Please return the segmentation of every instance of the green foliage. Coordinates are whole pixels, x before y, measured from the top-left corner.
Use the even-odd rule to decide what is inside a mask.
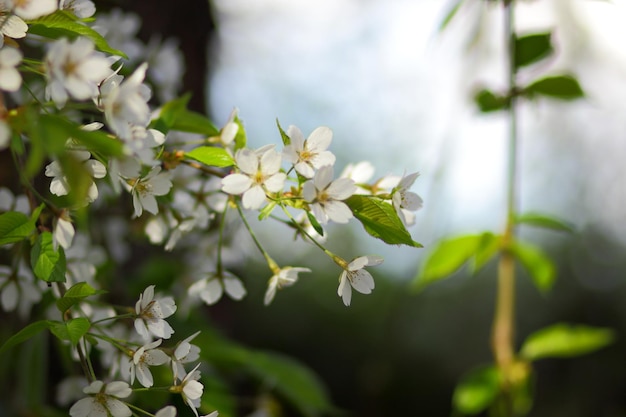
[[[219,131],[209,119],[199,113],[188,110],[187,106],[191,97],[190,93],[164,104],[158,117],[151,122],[150,126],[166,134],[171,130],[202,134],[210,137],[219,135]]]
[[[463,376],[461,380],[455,389],[452,400],[454,408],[462,413],[471,415],[480,413],[488,408],[494,401],[498,395],[500,390],[500,374],[497,368],[492,365],[488,365],[476,369]]]
[[[498,95],[487,89],[483,89],[478,92],[474,95],[474,100],[481,112],[485,113],[504,110],[508,109],[510,105],[510,101],[508,97],[504,96]]]
[[[576,78],[570,75],[557,75],[543,78],[535,81],[523,89],[524,95],[531,97],[531,98],[540,95],[562,100],[572,100],[584,97],[584,93]]]
[[[64,251],[60,246],[55,250],[53,246],[53,240],[51,232],[43,232],[37,238],[32,248],[30,256],[31,262],[31,266],[36,277],[47,282],[65,282],[66,262]]]
[[[444,30],[449,24],[452,20],[460,8],[464,0],[456,0],[454,4],[449,10],[442,21],[439,26],[439,30],[440,32]]]
[[[519,68],[530,65],[543,59],[553,53],[553,47],[551,41],[552,32],[546,32],[544,33],[538,33],[515,38],[515,67]]]
[[[74,39],[80,36],[86,37],[93,41],[97,49],[103,52],[123,57],[128,58],[125,53],[119,50],[112,48],[100,34],[90,27],[85,25],[72,14],[62,10],[58,10],[51,14],[28,22],[29,24],[28,32],[48,38],[53,39],[59,39],[63,37]]]
[[[208,166],[221,167],[226,167],[234,165],[235,162],[228,152],[223,147],[206,146],[202,146],[185,153],[185,157],[193,159]]]
[[[235,144],[235,150],[238,150],[243,148],[246,147],[247,143],[247,137],[246,133],[245,128],[243,125],[243,123],[240,118],[236,115],[234,119],[234,122],[238,125],[238,129],[234,140]]]
[[[523,224],[541,228],[572,233],[575,231],[572,225],[562,220],[552,216],[538,213],[524,213],[516,216],[515,221],[516,224]]]
[[[537,246],[524,242],[516,241],[509,248],[511,252],[515,257],[524,267],[529,274],[536,287],[543,293],[547,292],[552,286],[556,278],[556,268],[550,257],[546,255],[544,251]]]
[[[61,313],[65,313],[68,310],[74,305],[80,302],[84,299],[93,295],[100,294],[104,293],[105,291],[95,289],[85,282],[79,282],[68,289],[62,297],[56,300],[57,307]]]
[[[91,325],[88,319],[80,316],[79,318],[71,319],[65,322],[50,322],[50,330],[55,336],[61,340],[71,341],[72,345],[76,345],[80,339],[82,337],[87,333]]]
[[[412,284],[416,290],[421,290],[432,283],[449,276],[472,258],[474,258],[474,263],[473,270],[476,271],[482,267],[488,260],[492,258],[499,248],[499,238],[491,233],[484,233],[472,235],[464,235],[441,241],[427,257]]]
[[[203,331],[195,340],[201,348],[201,358],[217,366],[246,372],[260,382],[267,386],[272,387],[272,391],[289,402],[293,406],[304,416],[319,416],[330,409],[330,404],[328,396],[321,382],[314,373],[297,361],[276,353],[251,350],[222,338],[216,334]]]
[[[37,321],[31,323],[12,336],[4,342],[0,348],[0,355],[12,347],[22,343],[31,338],[42,331],[50,328],[52,322],[47,320],[43,320]]]
[[[544,328],[530,335],[524,342],[520,351],[521,356],[526,359],[532,361],[544,358],[562,358],[578,356],[593,352],[607,346],[612,343],[615,337],[613,330],[605,328],[599,328],[580,325],[571,325],[563,323],[559,323],[554,325]]]
[[[111,156],[118,157],[123,155],[124,151],[122,142],[101,131],[96,130],[90,131],[82,129],[80,125],[58,115],[44,115],[39,116],[38,125],[40,130],[47,138],[52,136],[58,145],[54,148],[46,148],[50,151],[64,151],[67,139],[71,139],[75,142],[83,146],[91,152],[106,156]],[[62,143],[63,147],[59,147]]]
[[[278,119],[277,117],[276,122],[277,126],[280,133],[283,144],[285,146],[289,145],[291,143],[291,139],[283,129],[280,124]]]
[[[11,211],[4,213],[0,215],[0,245],[18,242],[30,236],[36,229],[36,222],[44,206],[42,203],[31,215],[30,218],[23,213]]]
[[[345,201],[355,216],[362,224],[366,231],[372,236],[382,240],[388,244],[402,244],[414,247],[423,247],[420,243],[414,241],[394,209],[390,204],[378,199],[360,195],[353,195]]]

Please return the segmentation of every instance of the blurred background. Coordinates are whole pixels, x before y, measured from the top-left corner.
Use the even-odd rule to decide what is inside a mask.
[[[370,296],[355,295],[350,309],[336,296],[338,270],[330,261],[305,247],[284,258],[277,254],[292,244],[289,230],[276,239],[276,229],[260,230],[261,238],[280,263],[311,266],[315,273],[302,275],[297,285],[279,293],[270,308],[262,305],[268,272],[257,256],[230,267],[246,280],[250,295],[241,303],[223,302],[203,311],[228,336],[251,347],[287,353],[307,365],[323,380],[333,404],[353,416],[450,416],[452,390],[462,374],[491,360],[489,341],[495,294],[495,265],[472,277],[464,270],[416,295],[408,288],[428,250],[443,237],[489,230],[499,233],[505,222],[506,123],[502,114],[479,114],[471,98],[480,88],[505,89],[502,13],[497,1],[465,0],[448,27],[439,28],[455,1],[432,0],[213,0],[208,7],[200,0],[186,7],[137,1],[124,5],[143,15],[143,33],[162,32],[178,36],[188,63],[184,89],[193,91],[195,109],[208,112],[218,126],[225,122],[233,108],[238,108],[252,146],[281,142],[274,120],[299,126],[306,135],[321,124],[333,128],[338,170],[350,161],[370,160],[377,168],[377,175],[421,172],[413,189],[425,199],[411,232],[414,239],[426,245],[424,249],[399,248],[369,241],[359,225],[332,240],[331,248],[347,258],[370,253],[384,255],[386,263],[372,270],[377,288]],[[522,235],[543,247],[556,261],[560,272],[551,293],[541,296],[521,270],[518,282],[517,337],[519,344],[531,332],[558,321],[614,328],[619,336],[612,346],[594,354],[570,360],[547,359],[537,362],[535,404],[530,416],[626,416],[626,369],[624,336],[626,332],[626,226],[625,99],[626,55],[624,51],[626,7],[623,1],[575,0],[519,1],[517,18],[519,33],[552,30],[557,54],[548,62],[523,70],[521,83],[552,73],[572,72],[579,80],[587,97],[570,103],[543,99],[523,104],[520,113],[521,210],[552,214],[576,225],[576,234],[523,230]]]

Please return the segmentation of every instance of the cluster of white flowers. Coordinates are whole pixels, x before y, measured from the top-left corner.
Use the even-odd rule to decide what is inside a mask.
[[[201,377],[200,347],[193,343],[198,331],[172,345],[170,340],[176,333],[169,320],[177,311],[186,311],[198,300],[212,306],[225,295],[239,301],[248,294],[243,281],[233,272],[250,248],[260,250],[270,271],[263,303],[269,306],[279,290],[296,284],[301,273],[314,273],[308,266],[279,266],[256,237],[244,210],[259,210],[259,219],[276,219],[295,230],[296,236],[322,250],[340,269],[338,293],[345,305],[351,305],[352,289],[367,295],[375,288],[373,276],[364,268],[382,263],[380,256],[360,256],[349,262],[324,247],[332,223],[345,224],[355,218],[369,221],[366,231],[377,238],[375,221],[356,208],[360,204],[377,206],[387,229],[401,237],[398,243],[413,244],[405,227],[414,223],[414,212],[422,206],[421,198],[409,190],[418,175],[387,176],[370,183],[374,170],[367,162],[348,166],[336,177],[336,157],[329,149],[334,135],[326,126],[315,128],[307,138],[297,126],[279,127],[282,149],[272,143],[253,150],[247,146],[246,133],[236,109],[219,131],[205,116],[186,109],[186,98],[177,98],[184,66],[175,40],[154,38],[146,46],[135,38],[140,22],[137,16],[116,10],[98,16],[91,0],[0,0],[0,151],[11,151],[23,194],[17,196],[8,188],[0,187],[0,214],[2,223],[1,250],[12,250],[18,261],[0,267],[0,308],[28,320],[34,305],[46,302],[44,323],[68,348],[85,373],[82,377],[70,376],[59,385],[59,402],[73,417],[150,415],[172,417],[178,412],[172,405],[156,410],[141,410],[130,402],[135,390],[164,389],[177,396],[198,416],[204,389]],[[147,285],[132,308],[104,302],[99,272],[132,258],[126,235],[142,230],[150,242],[183,254],[185,270],[171,287],[188,298],[179,306],[169,294],[155,294],[155,285]],[[169,367],[172,377],[163,383],[163,372],[155,373],[154,367]],[[99,367],[92,367],[93,357],[101,362]],[[93,368],[107,370],[100,377]]]

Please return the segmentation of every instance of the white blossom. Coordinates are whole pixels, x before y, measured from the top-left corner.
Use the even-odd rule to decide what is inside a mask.
[[[92,99],[99,94],[98,85],[111,74],[110,62],[104,55],[96,51],[93,43],[89,38],[79,37],[73,43],[64,38],[54,42],[46,55],[44,65],[48,83],[45,90],[46,98],[52,99],[58,108],[62,108],[70,96],[78,100]]]
[[[60,0],[59,7],[60,10],[66,10],[71,12],[75,14],[78,18],[82,19],[90,17],[95,14],[96,10],[94,3],[90,0]]]
[[[16,91],[20,88],[22,82],[22,78],[16,67],[19,65],[22,60],[22,54],[17,48],[5,47],[0,50],[0,89],[11,92]]]
[[[204,387],[202,383],[199,382],[200,376],[200,372],[198,369],[201,364],[197,364],[181,381],[176,390],[181,393],[183,399],[192,410],[197,417],[198,417],[198,412],[197,410],[200,406],[200,402]]]
[[[45,285],[41,280],[36,281],[28,266],[20,263],[16,271],[4,265],[0,265],[0,306],[4,311],[9,312],[17,310],[19,316],[23,319],[27,318],[33,305],[37,303],[41,300],[44,289],[37,284]]]
[[[144,345],[136,350],[129,362],[130,382],[132,384],[136,376],[141,385],[148,388],[152,386],[154,382],[149,366],[157,366],[162,365],[168,362],[169,358],[166,353],[159,349],[156,348],[161,345],[163,339],[158,339],[158,340]]]
[[[13,11],[13,13],[22,19],[27,20],[32,20],[52,13],[57,10],[57,0],[4,0],[6,6]]]
[[[196,345],[192,344],[191,341],[201,332],[199,331],[178,343],[172,355],[171,360],[173,374],[175,379],[182,380],[186,374],[183,364],[194,362],[199,359],[200,348]]]
[[[137,317],[134,322],[135,330],[142,336],[144,340],[149,340],[151,334],[157,337],[165,339],[169,339],[174,331],[165,318],[170,317],[176,310],[176,306],[172,297],[163,297],[158,299],[154,297],[154,284],[147,287],[141,295],[135,306]]]
[[[170,172],[161,172],[161,167],[157,166],[152,168],[146,176],[137,178],[129,179],[124,183],[128,191],[132,193],[134,210],[134,217],[140,217],[145,210],[153,214],[158,214],[158,205],[156,200],[156,196],[166,195],[172,187],[171,176]]]
[[[199,297],[208,305],[213,305],[220,299],[225,291],[233,300],[240,300],[246,295],[246,291],[240,279],[228,271],[224,271],[220,273],[210,273],[207,277],[196,282],[188,288],[188,294],[192,297]]]
[[[50,186],[50,192],[58,196],[64,196],[71,192],[68,179],[62,170],[60,163],[58,161],[54,161],[45,167],[45,175],[52,178]],[[84,169],[88,172],[91,178],[98,179],[103,178],[106,174],[106,168],[101,162],[94,159],[90,159],[92,153],[82,150],[68,150],[67,154],[71,156],[83,165]],[[90,184],[87,193],[87,201],[92,202],[98,198],[98,190],[94,181],[90,179]]]
[[[327,150],[332,140],[332,132],[330,128],[324,126],[316,128],[309,136],[306,140],[298,127],[292,125],[288,127],[287,135],[291,138],[291,143],[284,148],[283,153],[286,160],[292,163],[299,174],[307,178],[311,178],[315,175],[315,170],[327,165],[334,165],[336,159],[333,153]]]
[[[98,379],[83,389],[84,393],[91,396],[83,398],[78,401],[70,408],[69,413],[71,417],[105,417],[109,416],[116,417],[129,417],[133,414],[130,409],[124,402],[120,401],[120,398],[126,398],[131,395],[132,390],[126,382],[120,381],[116,381],[106,384]]]
[[[156,88],[157,96],[161,102],[166,102],[174,99],[182,84],[184,69],[184,57],[181,51],[177,40],[170,38],[162,42],[159,37],[152,37],[149,42],[146,48],[145,59],[149,64],[148,76]]]
[[[338,289],[338,294],[342,299],[345,305],[349,306],[351,302],[352,288],[363,294],[369,294],[374,289],[375,285],[372,275],[364,268],[368,266],[375,266],[383,263],[383,258],[378,256],[368,255],[370,256],[362,256],[354,259],[345,267],[340,276],[340,283]]]
[[[17,211],[27,215],[31,214],[30,213],[28,198],[23,194],[16,196],[6,187],[0,187],[0,212],[12,211]]]
[[[93,28],[106,38],[108,43],[111,47],[124,52],[128,56],[131,61],[138,61],[143,55],[142,51],[144,47],[140,41],[136,38],[136,36],[141,24],[141,20],[137,14],[129,12],[125,12],[120,9],[115,8],[107,14],[99,13]]]
[[[28,26],[22,18],[12,13],[12,1],[6,0],[0,0],[0,47],[4,46],[4,36],[15,39],[25,38],[28,28]]]
[[[398,215],[405,225],[409,225],[414,223],[414,216],[410,213],[418,210],[423,206],[423,201],[421,197],[415,193],[408,190],[413,184],[419,175],[418,173],[414,173],[402,177],[397,185],[392,192],[392,204]]]
[[[69,249],[72,243],[75,234],[75,230],[71,220],[65,213],[59,217],[54,220],[53,237],[53,242],[55,250],[60,246],[65,249]]]
[[[303,272],[311,272],[310,268],[288,266],[282,268],[270,278],[264,298],[264,304],[269,305],[275,296],[277,290],[293,285],[298,280],[298,273]]]
[[[170,405],[159,410],[155,413],[154,417],[176,417],[177,411],[175,407]]]
[[[271,145],[260,148],[256,151],[246,148],[238,150],[235,155],[236,165],[241,172],[231,174],[222,179],[222,190],[229,194],[237,195],[242,194],[242,203],[244,208],[249,209],[255,209],[260,208],[267,199],[266,193],[276,193],[282,190],[286,177],[285,173],[279,172],[282,158],[280,154]]]
[[[311,204],[311,209],[319,223],[324,224],[331,220],[337,223],[346,223],[354,216],[348,206],[342,201],[353,195],[357,188],[353,180],[346,178],[340,178],[333,180],[333,167],[329,165],[320,168],[312,179],[304,183],[302,192],[304,200]]]

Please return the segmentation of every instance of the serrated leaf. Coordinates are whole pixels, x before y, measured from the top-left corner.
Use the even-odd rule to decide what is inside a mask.
[[[103,291],[95,289],[85,282],[79,282],[66,291],[62,298],[57,299],[56,304],[61,313],[63,313],[77,303],[90,296],[103,293]]]
[[[510,246],[510,251],[526,270],[529,274],[536,287],[543,293],[547,292],[552,286],[556,278],[556,267],[550,258],[537,246],[517,241]]]
[[[527,35],[520,37],[515,40],[515,67],[518,68],[532,64],[550,55],[553,51],[551,40],[551,32],[539,33]]]
[[[185,157],[191,158],[208,166],[221,167],[226,167],[234,165],[235,162],[228,152],[224,148],[213,146],[201,146],[185,153]]]
[[[280,124],[278,119],[277,117],[276,122],[277,126],[280,133],[283,144],[285,146],[289,145],[291,143],[291,139],[283,129]]]
[[[103,36],[90,27],[77,20],[74,15],[63,10],[59,10],[49,15],[33,20],[28,21],[29,27],[27,32],[52,39],[58,39],[66,37],[72,40],[80,36],[86,37],[93,41],[97,49],[105,53],[128,58],[124,52],[111,47]]]
[[[420,243],[414,241],[396,212],[392,205],[378,199],[365,196],[353,195],[344,201],[351,210],[354,215],[362,224],[364,228],[370,235],[383,241],[388,244],[393,244],[397,245],[402,244],[414,247],[423,247]]]
[[[567,75],[558,75],[543,78],[533,82],[523,90],[526,95],[532,97],[538,94],[545,96],[562,100],[572,100],[580,98],[584,96],[584,93],[578,81],[573,76]]]
[[[36,229],[36,221],[44,206],[42,203],[31,215],[30,218],[23,213],[12,211],[7,212],[0,215],[0,245],[12,243],[20,241],[30,236]]]
[[[520,351],[521,356],[531,361],[549,357],[558,358],[574,357],[590,353],[607,346],[613,342],[615,335],[613,330],[606,328],[600,328],[581,325],[571,325],[563,323],[559,323],[540,330],[530,335],[524,342]]]
[[[525,213],[518,216],[514,221],[518,224],[524,224],[537,227],[559,231],[563,231],[572,233],[575,232],[574,227],[570,224],[562,220],[555,217],[543,214],[537,213]]]
[[[485,234],[479,234],[475,235],[464,235],[440,241],[436,248],[427,257],[413,283],[414,289],[420,290],[432,283],[449,276],[460,268],[474,256],[478,253],[481,246],[486,241]],[[484,263],[484,253],[481,257],[481,263]],[[485,249],[488,249],[489,245],[485,245]]]
[[[486,89],[483,89],[476,93],[474,97],[474,100],[481,112],[485,113],[497,111],[506,110],[509,106],[509,102],[508,98],[503,96],[497,95],[491,91]]]
[[[461,380],[455,389],[452,402],[455,409],[464,414],[477,414],[488,408],[494,401],[498,395],[500,388],[500,375],[495,366],[490,365],[478,368],[463,376]]]
[[[50,232],[42,232],[37,238],[31,250],[31,266],[36,277],[47,282],[65,282],[66,262],[65,256],[62,246],[55,250],[53,246],[52,235]]]
[[[42,331],[49,328],[54,322],[46,320],[42,320],[31,323],[12,336],[1,345],[0,350],[0,354],[14,346],[15,346],[31,338]]]

